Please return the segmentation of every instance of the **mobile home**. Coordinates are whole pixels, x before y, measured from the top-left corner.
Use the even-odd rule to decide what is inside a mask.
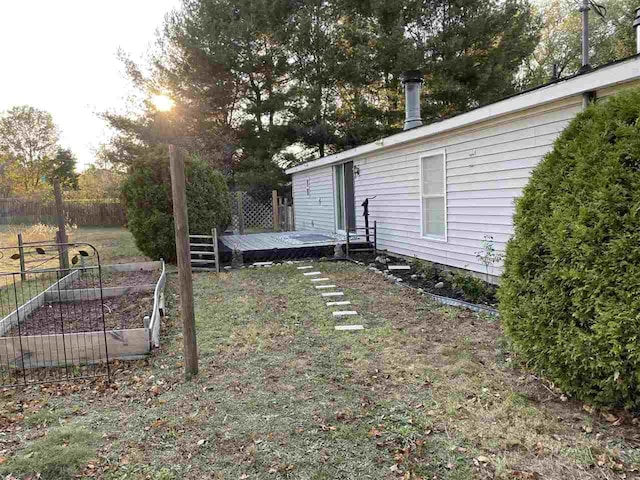
[[[364,226],[361,204],[369,197],[370,222],[378,222],[378,248],[397,254],[423,259],[447,266],[485,273],[485,267],[478,257],[484,239],[491,237],[497,250],[503,250],[513,231],[514,200],[519,197],[533,169],[552,148],[554,141],[571,120],[584,108],[586,97],[592,101],[606,101],[607,97],[625,88],[640,86],[640,55],[629,58],[542,86],[433,124],[412,128],[374,142],[287,169],[292,178],[296,230],[312,230],[337,233]],[[415,98],[419,98],[419,86],[412,71],[405,80],[408,128],[420,123]],[[489,273],[497,277],[502,273],[501,265],[494,265]]]

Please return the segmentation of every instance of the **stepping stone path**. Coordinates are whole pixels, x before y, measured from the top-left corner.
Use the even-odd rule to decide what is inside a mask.
[[[333,316],[337,317],[346,316],[357,315],[357,312],[355,311],[334,311],[333,314]]]
[[[269,266],[273,265],[273,262],[271,261],[267,261],[269,262],[255,262],[254,261],[253,266]]]
[[[315,267],[312,265],[303,265],[297,267],[297,270],[301,270],[305,277],[317,277],[308,279],[312,282],[321,282],[330,281],[330,277],[318,277],[323,274],[319,271],[304,272],[304,270],[310,270]],[[359,324],[352,325],[335,325],[334,328],[337,331],[353,331],[364,330],[364,326]],[[359,314],[354,310],[344,310],[342,311],[332,311],[332,317],[337,318],[357,316]],[[351,302],[347,300],[343,300],[339,301],[330,301],[326,302],[326,306],[329,307],[351,305]],[[338,291],[321,293],[321,297],[344,297],[344,292]],[[335,284],[323,284],[314,286],[316,290],[331,289],[337,288]],[[403,265],[397,269],[405,269]]]

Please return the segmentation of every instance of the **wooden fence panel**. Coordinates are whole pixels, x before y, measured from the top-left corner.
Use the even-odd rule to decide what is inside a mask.
[[[126,226],[126,213],[123,205],[117,201],[75,201],[71,200],[64,203],[66,222],[80,226]],[[56,225],[56,207],[54,201],[45,201],[29,199],[9,198],[0,200],[0,224],[34,224],[39,223]]]

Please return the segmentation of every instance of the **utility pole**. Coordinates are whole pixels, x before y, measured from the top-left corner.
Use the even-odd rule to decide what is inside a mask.
[[[170,167],[175,228],[175,238],[179,278],[184,352],[185,373],[187,380],[198,374],[198,360],[195,321],[192,276],[190,257],[189,232],[185,185],[184,161],[180,151],[173,144],[169,144]]]
[[[58,227],[58,231],[56,239],[56,243],[60,244],[64,244],[68,243],[65,228],[65,222],[63,206],[63,201],[61,187],[59,179],[54,179],[54,192],[56,208],[56,214]],[[66,271],[62,274],[66,275],[69,268],[68,252],[66,246],[62,245],[58,247],[60,259],[60,266],[63,271]]]

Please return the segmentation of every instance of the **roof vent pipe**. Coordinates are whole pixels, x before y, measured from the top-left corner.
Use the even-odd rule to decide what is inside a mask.
[[[405,117],[404,130],[408,130],[422,125],[422,122],[420,112],[420,97],[421,85],[423,82],[423,73],[419,70],[410,70],[402,73],[400,77],[405,90]]]
[[[583,0],[583,1],[580,7],[580,11],[582,15],[582,56],[581,67],[580,71],[582,72],[586,71],[590,69],[589,60],[589,13],[590,7],[589,0]]]
[[[633,23],[633,26],[635,30],[636,36],[636,53],[640,53],[640,8],[637,8],[636,11],[635,19]]]

